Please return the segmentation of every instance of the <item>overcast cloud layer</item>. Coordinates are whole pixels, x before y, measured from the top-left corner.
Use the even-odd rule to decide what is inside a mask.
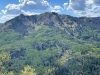
[[[35,11],[39,10],[44,11],[56,12],[64,14],[62,12],[62,11],[64,12],[68,11],[72,12],[77,16],[82,16],[95,17],[100,16],[100,0],[69,0],[69,2],[66,2],[62,4],[63,6],[62,8],[60,5],[56,5],[54,6],[50,5],[50,3],[46,0],[18,0],[19,4],[9,4],[4,7],[6,8],[2,10],[0,14],[0,15],[4,15],[0,18],[1,22],[4,22],[16,16],[17,15],[21,14],[22,13],[28,15],[40,14]],[[9,17],[11,18],[8,18]]]

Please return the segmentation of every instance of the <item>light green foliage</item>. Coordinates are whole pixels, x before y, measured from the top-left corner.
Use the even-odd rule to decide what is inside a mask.
[[[13,71],[11,71],[6,74],[8,75],[14,75]]]
[[[10,60],[10,54],[6,52],[0,52],[0,74],[3,74],[7,72],[6,69],[8,67],[8,63]]]
[[[36,75],[35,69],[30,67],[29,65],[28,65],[24,67],[24,70],[22,70],[20,75]]]

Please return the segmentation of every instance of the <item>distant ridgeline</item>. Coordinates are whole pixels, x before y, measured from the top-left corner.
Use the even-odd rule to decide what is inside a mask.
[[[100,17],[74,17],[67,15],[62,14],[58,14],[54,12],[46,12],[44,13],[39,15],[27,16],[23,14],[21,14],[18,16],[0,25],[0,75],[100,75]]]

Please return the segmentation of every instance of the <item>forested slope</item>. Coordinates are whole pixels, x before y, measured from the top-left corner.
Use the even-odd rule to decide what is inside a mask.
[[[100,28],[100,19],[99,17],[91,18],[93,17],[86,18],[88,17],[74,17],[67,15],[59,14],[52,12],[47,12],[39,15],[27,16],[26,16],[22,14],[12,19],[1,25],[0,26],[0,75],[74,75],[81,75],[79,74],[86,75],[100,75]]]

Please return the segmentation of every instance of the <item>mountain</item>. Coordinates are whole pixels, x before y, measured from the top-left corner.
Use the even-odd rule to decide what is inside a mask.
[[[28,69],[32,71],[33,73],[33,69],[34,69],[37,75],[74,75],[72,74],[78,75],[82,74],[83,75],[98,75],[100,74],[99,70],[100,70],[100,44],[100,17],[73,17],[69,15],[59,14],[58,14],[54,12],[45,12],[45,13],[38,15],[29,16],[22,14],[12,19],[1,25],[0,26],[0,62],[1,60],[0,68],[1,66],[0,74],[8,73],[14,73],[14,75],[18,75],[25,72],[25,73],[29,74],[27,70]]]

